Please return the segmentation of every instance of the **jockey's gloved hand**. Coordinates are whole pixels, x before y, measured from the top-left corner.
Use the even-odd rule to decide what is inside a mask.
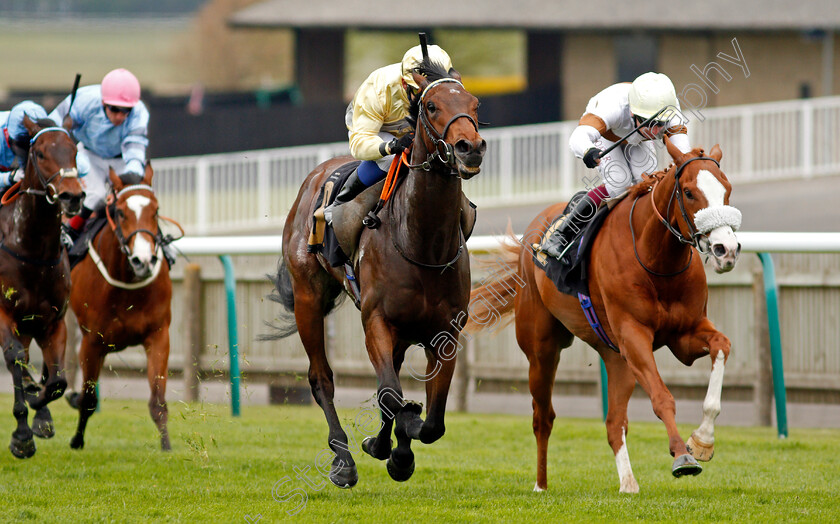
[[[379,150],[383,157],[392,154],[396,155],[401,153],[410,147],[414,139],[414,132],[405,135],[399,138],[395,138],[388,142],[383,142],[380,146]]]
[[[586,151],[583,157],[583,161],[587,168],[595,168],[598,164],[599,157],[597,156],[602,152],[597,148],[593,147]]]

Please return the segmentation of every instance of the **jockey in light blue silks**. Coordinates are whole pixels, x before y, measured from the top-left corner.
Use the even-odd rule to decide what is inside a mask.
[[[64,99],[50,114],[50,118],[67,128],[79,143],[80,157],[85,157],[90,166],[89,175],[82,182],[86,195],[81,213],[70,220],[73,235],[77,237],[87,219],[95,210],[103,208],[110,187],[109,168],[113,168],[116,173],[128,183],[133,184],[142,180],[146,161],[147,131],[149,112],[140,99],[140,83],[132,73],[124,69],[115,69],[104,76],[101,84],[82,87],[77,92],[71,108],[71,95]]]

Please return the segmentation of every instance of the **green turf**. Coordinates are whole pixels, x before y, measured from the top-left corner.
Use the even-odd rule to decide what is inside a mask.
[[[67,445],[75,424],[75,413],[62,401],[53,404],[58,434],[50,441],[37,440],[37,455],[22,462],[4,449],[12,430],[11,395],[0,395],[0,427],[5,429],[0,461],[0,522],[243,522],[260,514],[260,522],[299,520],[303,522],[583,522],[623,521],[716,522],[835,522],[840,520],[837,445],[840,435],[836,430],[792,430],[789,440],[778,441],[772,428],[718,428],[715,458],[698,477],[673,479],[665,434],[662,424],[632,423],[627,445],[641,491],[639,495],[619,495],[617,474],[602,424],[598,420],[557,419],[549,452],[549,492],[533,493],[535,452],[529,416],[449,414],[445,438],[432,445],[415,444],[417,470],[406,483],[391,482],[382,463],[356,452],[360,481],[353,490],[340,490],[328,484],[317,489],[296,478],[295,468],[310,467],[309,476],[318,483],[315,460],[326,444],[326,424],[318,408],[280,406],[244,408],[241,419],[231,419],[228,406],[172,404],[169,409],[173,451],[165,455],[157,450],[157,436],[144,402],[107,400],[89,423],[85,450],[73,451]],[[271,496],[273,487],[286,478],[274,491],[278,499],[297,487],[308,498],[295,516],[288,515],[302,499],[298,496],[281,503]],[[358,410],[341,411],[346,427],[350,428]],[[686,437],[693,428],[680,427]]]

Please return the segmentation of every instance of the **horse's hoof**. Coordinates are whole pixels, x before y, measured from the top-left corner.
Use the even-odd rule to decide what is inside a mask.
[[[697,438],[693,432],[686,445],[686,447],[690,454],[697,460],[707,462],[713,458],[714,454],[714,443],[710,444],[706,444]]]
[[[37,437],[44,439],[49,439],[55,436],[55,430],[53,421],[49,411],[45,408],[41,408],[33,420],[31,428],[34,435]]]
[[[344,465],[336,466],[334,463],[329,475],[329,480],[336,486],[342,489],[346,489],[354,487],[358,481],[358,474],[355,465],[350,466]]]
[[[65,393],[65,397],[68,403],[72,408],[77,410],[79,409],[79,405],[80,393],[75,391]]]
[[[70,447],[73,449],[83,449],[84,445],[84,439],[83,435],[77,435],[79,434],[72,436],[70,443]]]
[[[386,467],[390,477],[394,480],[400,482],[407,481],[412,476],[415,469],[415,463],[413,459],[407,468],[401,468],[397,466],[392,458],[389,458],[386,463]]]
[[[170,442],[168,438],[161,440],[161,449],[164,453],[165,452],[171,451],[171,446]]]
[[[27,440],[20,440],[13,436],[9,447],[12,454],[19,459],[24,459],[32,457],[36,451],[36,446],[34,441],[31,437]]]
[[[390,457],[391,451],[393,447],[393,440],[389,438],[390,444],[386,450],[384,450],[380,447],[377,449],[373,448],[377,442],[377,437],[368,437],[363,440],[361,447],[363,451],[372,457],[378,460],[384,460]]]
[[[672,475],[677,478],[688,475],[696,476],[702,472],[702,468],[690,454],[685,454],[675,458],[672,468]]]

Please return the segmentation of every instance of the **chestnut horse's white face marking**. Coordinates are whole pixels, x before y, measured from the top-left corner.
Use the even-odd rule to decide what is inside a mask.
[[[695,215],[695,223],[700,230],[711,228],[707,231],[710,248],[715,271],[719,273],[727,272],[734,268],[740,251],[740,245],[733,231],[740,226],[741,216],[738,210],[724,203],[726,188],[710,171],[703,169],[698,172],[696,184],[698,189],[702,192],[708,202],[708,206]]]
[[[131,253],[147,266],[152,265],[152,257],[154,253],[153,246],[146,235],[138,234],[133,237]],[[141,195],[131,195],[126,200],[126,205],[135,215],[137,221],[139,222],[145,209],[152,202],[149,197]]]

